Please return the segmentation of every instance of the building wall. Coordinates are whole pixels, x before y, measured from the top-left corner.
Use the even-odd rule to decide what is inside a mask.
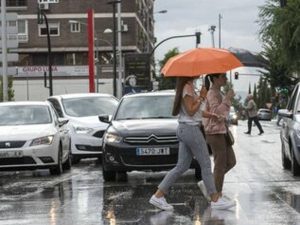
[[[49,89],[44,87],[44,81],[40,79],[36,80],[28,79],[24,78],[23,80],[14,80],[13,86],[15,97],[13,98],[17,101],[34,100],[46,100],[49,95]],[[53,79],[53,95],[56,95],[70,93],[87,93],[89,90],[89,82],[88,78],[84,78],[80,79]],[[99,93],[105,93],[112,94],[112,79],[99,79]]]
[[[49,10],[44,11],[48,19],[48,23],[59,23],[60,27],[60,36],[51,36],[51,45],[53,54],[57,53],[62,54],[71,54],[80,53],[86,60],[83,64],[73,64],[74,67],[79,66],[87,66],[87,52],[88,50],[87,25],[81,25],[81,33],[71,33],[69,20],[76,20],[81,22],[82,24],[87,23],[87,9],[94,8],[94,23],[95,35],[100,41],[95,43],[95,51],[99,52],[100,57],[112,53],[113,34],[105,34],[103,33],[106,28],[113,29],[112,16],[112,5],[107,4],[108,0],[59,0],[59,3],[53,3],[49,4]],[[154,0],[127,0],[122,2],[121,7],[121,16],[123,23],[127,25],[128,31],[122,32],[122,53],[141,53],[151,51],[151,46],[154,42],[153,37],[153,8]],[[40,37],[38,33],[37,12],[37,0],[27,0],[27,6],[16,8],[19,20],[26,20],[28,24],[28,41],[20,43],[18,50],[20,62],[12,65],[10,69],[14,72],[19,67],[43,66],[47,68],[47,37]],[[29,90],[29,96],[30,100],[35,98],[41,100],[48,96],[48,89],[43,88],[43,74],[35,75],[29,73],[22,76],[15,75],[14,85],[16,100],[27,100],[27,90]],[[88,72],[81,75],[82,79],[78,79],[75,74],[70,74],[66,77],[53,78],[53,93],[57,94],[69,92],[88,92]],[[104,78],[100,90],[106,93],[112,94],[112,82],[113,77],[112,68],[112,60],[106,64],[102,63],[100,67],[108,67],[105,71],[101,72],[101,78]],[[33,53],[38,59],[42,59],[46,62],[39,65],[33,65]],[[70,64],[53,64],[53,66],[70,66]],[[14,12],[14,7],[10,7],[9,10]],[[24,76],[28,77],[29,81],[24,80]],[[101,41],[102,38],[107,41]]]

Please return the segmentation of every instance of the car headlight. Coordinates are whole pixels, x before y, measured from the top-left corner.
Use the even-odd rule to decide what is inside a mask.
[[[79,134],[88,134],[93,132],[93,129],[88,127],[76,126],[74,128],[76,133]]]
[[[49,136],[42,137],[34,139],[32,141],[30,145],[30,146],[45,145],[50,145],[52,142],[54,138],[54,136],[53,135],[49,135]]]
[[[104,142],[109,143],[120,143],[122,139],[123,138],[115,133],[109,133],[109,132],[105,134],[104,137]]]

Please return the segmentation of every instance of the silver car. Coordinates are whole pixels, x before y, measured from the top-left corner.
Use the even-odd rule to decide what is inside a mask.
[[[70,148],[70,139],[68,130],[65,124],[69,121],[65,119],[59,119],[51,105],[46,102],[29,102],[10,102],[0,103],[0,170],[7,170],[40,169],[50,169],[50,173],[58,175],[62,173],[64,169],[70,169],[71,165]]]
[[[61,118],[67,118],[71,136],[71,143],[72,163],[78,163],[81,158],[98,157],[102,156],[102,137],[107,127],[107,124],[99,121],[98,116],[102,114],[108,115],[112,115],[117,107],[118,101],[114,96],[108,94],[90,93],[83,93],[79,94],[69,94],[53,96],[49,97],[48,100],[53,106]]]
[[[282,119],[282,123],[280,135],[282,146],[282,164],[285,169],[291,169],[293,176],[299,176],[300,174],[300,116],[300,82],[295,87],[286,109],[282,109],[278,112]]]
[[[270,109],[261,108],[260,110],[259,108],[257,115],[259,120],[266,120],[271,121],[272,117],[272,113]]]

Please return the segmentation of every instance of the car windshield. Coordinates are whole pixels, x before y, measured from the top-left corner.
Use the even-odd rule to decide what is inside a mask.
[[[101,97],[95,96],[97,97],[91,97],[73,98],[63,99],[62,103],[64,108],[67,115],[74,117],[83,117],[94,116],[102,114],[112,115],[114,112],[117,106],[118,102],[117,100],[111,97]]]
[[[134,119],[138,119],[173,118],[177,118],[172,115],[172,110],[173,106],[174,96],[166,95],[164,96],[144,96],[132,97],[124,98],[120,104],[116,115],[114,120]]]
[[[5,106],[0,106],[0,126],[21,125],[43,124],[51,123],[52,121],[50,114],[50,112],[47,106],[39,105],[7,105]]]

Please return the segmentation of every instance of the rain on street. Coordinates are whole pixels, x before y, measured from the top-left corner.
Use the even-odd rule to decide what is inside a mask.
[[[175,208],[174,212],[159,211],[147,202],[166,173],[167,172],[134,172],[128,173],[128,181],[123,181],[104,183],[101,172],[101,163],[94,159],[86,159],[73,166],[70,172],[67,172],[60,176],[50,176],[47,170],[11,172],[0,172],[0,225],[72,225],[125,224],[139,224],[160,225],[164,224],[227,225],[246,225],[250,224],[265,225],[295,225],[300,224],[300,177],[293,177],[290,171],[283,170],[281,164],[281,145],[279,135],[279,129],[276,125],[276,121],[262,122],[265,132],[262,136],[258,136],[257,128],[253,126],[253,135],[249,136],[243,133],[246,129],[246,121],[239,121],[239,125],[231,127],[236,139],[234,147],[237,159],[237,165],[226,177],[224,188],[225,195],[237,201],[237,206],[231,210],[212,210],[198,188],[194,177],[194,173],[191,169],[183,175],[173,186],[167,199]]]

